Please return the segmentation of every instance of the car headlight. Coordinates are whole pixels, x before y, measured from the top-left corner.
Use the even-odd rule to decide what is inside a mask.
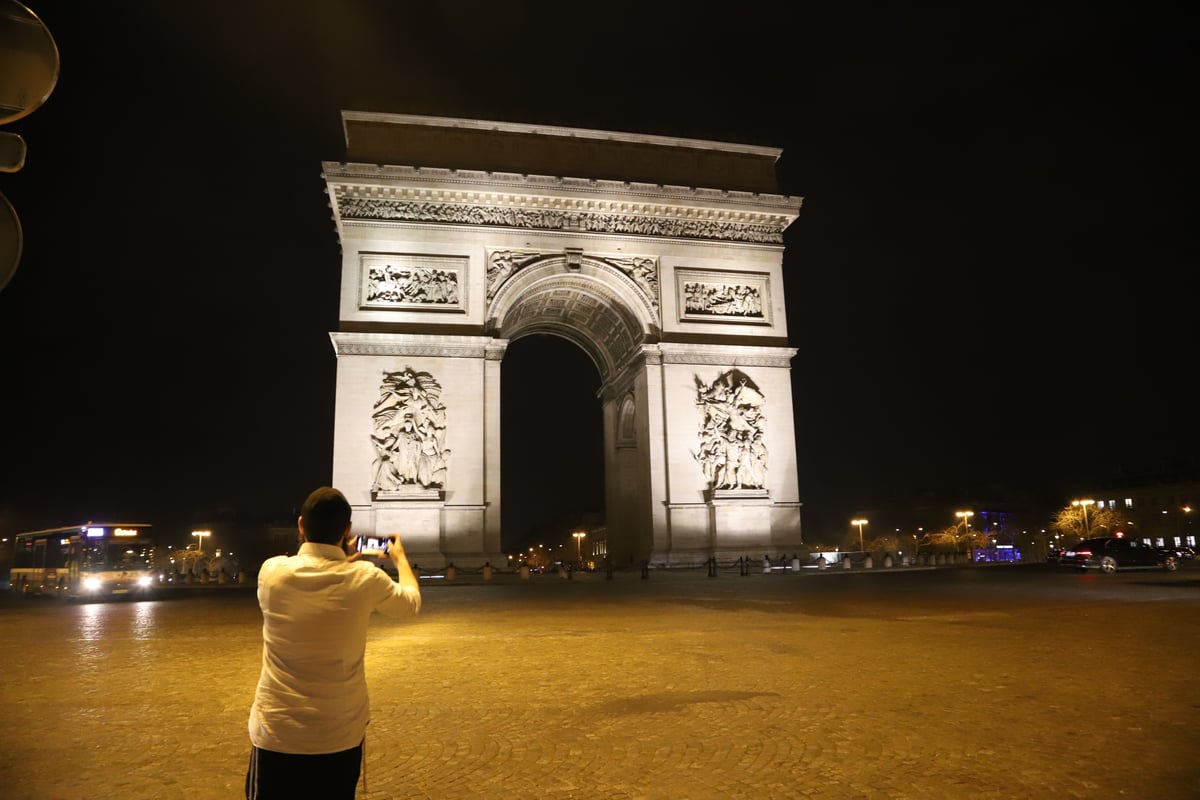
[[[98,578],[94,577],[89,577],[83,580],[83,587],[90,591],[96,591],[100,589],[102,584]]]
[[[152,582],[152,578],[147,575],[142,575],[137,580],[137,586],[144,588],[151,586]]]

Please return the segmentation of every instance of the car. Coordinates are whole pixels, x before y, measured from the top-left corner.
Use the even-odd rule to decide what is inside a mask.
[[[1171,572],[1177,569],[1176,557],[1138,540],[1119,537],[1099,537],[1083,540],[1073,548],[1062,552],[1059,564],[1081,570],[1095,569],[1105,573],[1114,573],[1120,570],[1164,569]]]
[[[1196,553],[1195,549],[1186,545],[1171,545],[1159,549],[1165,554],[1174,556],[1178,560],[1190,560],[1195,559]]]

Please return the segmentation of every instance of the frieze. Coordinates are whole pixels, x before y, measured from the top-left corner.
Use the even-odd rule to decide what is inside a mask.
[[[631,214],[599,213],[570,210],[510,207],[461,203],[409,201],[382,198],[360,197],[339,197],[338,212],[346,220],[382,220],[522,228],[537,230],[567,230],[596,233],[703,239],[762,244],[783,244],[782,232],[787,220],[772,222],[737,222],[721,219],[689,219]]]

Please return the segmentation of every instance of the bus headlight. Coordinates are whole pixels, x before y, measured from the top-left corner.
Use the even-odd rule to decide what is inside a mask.
[[[90,591],[98,591],[101,587],[101,581],[95,577],[89,577],[84,579],[83,584],[84,588]]]
[[[141,588],[146,588],[152,585],[152,578],[147,575],[142,575],[137,580],[137,585]]]

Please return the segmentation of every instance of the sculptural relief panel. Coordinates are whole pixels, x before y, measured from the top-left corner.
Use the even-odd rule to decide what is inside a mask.
[[[389,253],[362,253],[360,257],[360,309],[430,310],[441,311],[465,311],[465,276],[468,258],[458,256]]]
[[[441,400],[442,386],[430,373],[407,368],[401,371],[384,373],[379,396],[372,409],[373,430],[371,436],[375,452],[372,491],[378,494],[414,490],[435,490],[444,487],[450,451],[446,447],[446,410]]]
[[[706,270],[676,269],[677,305],[680,321],[705,321],[727,323],[745,323],[769,325],[771,308],[769,289],[769,275],[765,273]]]
[[[701,418],[699,426],[699,448],[694,454],[711,490],[761,490],[766,488],[767,455],[764,412],[765,398],[753,381],[738,369],[726,371],[711,383],[705,384],[699,376],[695,377],[697,393],[696,404]]]

